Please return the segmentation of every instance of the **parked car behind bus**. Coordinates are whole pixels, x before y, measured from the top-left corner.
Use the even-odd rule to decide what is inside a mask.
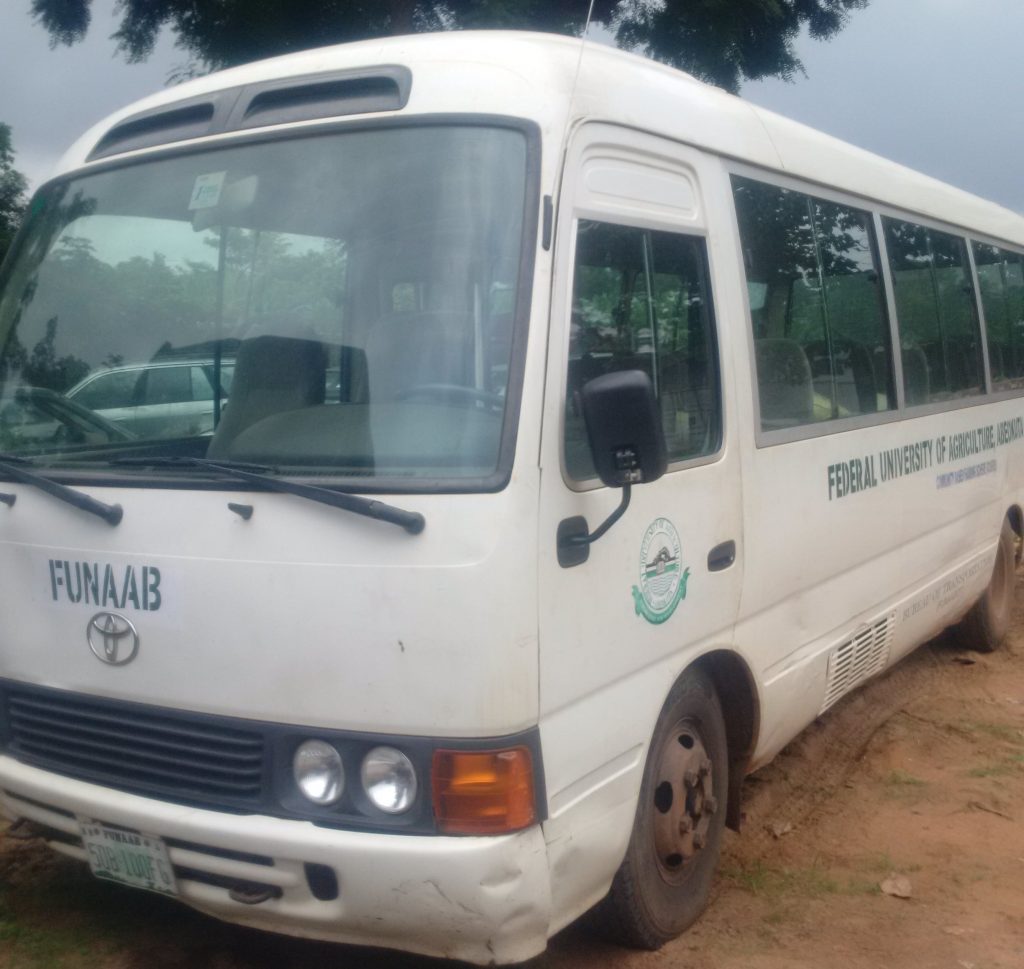
[[[214,426],[214,363],[211,359],[138,364],[95,371],[67,392],[67,397],[144,438],[180,437],[211,433]],[[233,372],[233,363],[225,363],[221,371],[221,400],[226,400]]]

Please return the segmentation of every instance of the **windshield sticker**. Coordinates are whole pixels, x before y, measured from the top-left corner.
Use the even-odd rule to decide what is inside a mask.
[[[197,175],[188,207],[189,211],[194,211],[216,207],[219,203],[227,171]]]
[[[643,538],[639,563],[639,586],[632,586],[635,614],[654,624],[664,623],[671,616],[680,602],[685,599],[690,569],[682,565],[680,540],[676,529],[668,519],[658,518],[648,527]]]

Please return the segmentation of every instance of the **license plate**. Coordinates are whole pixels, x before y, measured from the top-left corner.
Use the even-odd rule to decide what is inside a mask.
[[[177,895],[177,889],[166,846],[160,838],[114,828],[95,821],[80,818],[79,823],[83,845],[88,855],[90,869],[96,877],[168,895]]]

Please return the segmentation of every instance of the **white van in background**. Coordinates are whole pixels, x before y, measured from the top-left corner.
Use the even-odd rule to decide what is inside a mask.
[[[994,649],[1007,629],[1024,494],[1024,219],[781,118],[654,63],[581,41],[525,34],[451,33],[351,44],[248,65],[167,90],[110,118],[81,138],[31,204],[27,223],[0,274],[0,407],[40,388],[112,418],[118,406],[96,388],[139,361],[124,431],[107,421],[69,439],[4,428],[0,481],[0,809],[103,878],[167,894],[220,918],[286,933],[494,964],[528,959],[555,933],[597,903],[617,939],[652,949],[686,929],[705,904],[725,825],[739,826],[741,780],[849,691],[952,623],[974,647]],[[211,427],[173,422],[168,399],[146,424],[138,388],[170,373],[172,356],[210,391],[197,396]]]

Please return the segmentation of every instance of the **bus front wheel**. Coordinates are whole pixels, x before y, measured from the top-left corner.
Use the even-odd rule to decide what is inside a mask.
[[[999,647],[1009,630],[1013,605],[1017,551],[1017,537],[1008,519],[1003,522],[993,573],[986,590],[978,601],[956,627],[956,637],[963,647],[981,652],[991,652]]]
[[[637,811],[627,853],[603,904],[603,928],[614,941],[637,948],[655,949],[682,933],[699,915],[706,904],[719,855],[726,812],[728,781],[727,742],[722,710],[711,680],[699,670],[688,671],[676,684],[662,710],[645,765]]]

